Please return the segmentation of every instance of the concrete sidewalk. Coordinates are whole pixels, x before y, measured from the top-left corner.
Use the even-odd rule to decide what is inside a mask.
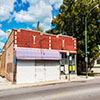
[[[27,87],[37,86],[46,85],[55,84],[66,83],[64,82],[68,83],[67,82],[82,81],[85,81],[94,79],[96,77],[88,77],[88,78],[87,80],[85,76],[76,76],[78,77],[74,77],[70,79],[70,81],[68,79],[64,80],[52,81],[44,82],[34,83],[20,84],[13,84],[5,79],[6,78],[1,78],[0,76],[0,90],[4,90],[13,89]]]

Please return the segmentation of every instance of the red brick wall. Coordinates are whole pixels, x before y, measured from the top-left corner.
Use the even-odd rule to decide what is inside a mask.
[[[71,37],[65,36],[60,36],[62,35],[57,36],[55,35],[43,34],[38,32],[27,30],[25,30],[21,29],[19,33],[17,30],[17,47],[21,47],[34,48],[51,49],[50,48],[54,50],[65,50],[72,51],[76,51],[76,39]],[[33,37],[36,36],[35,39],[35,41]],[[64,40],[64,44],[63,42]]]

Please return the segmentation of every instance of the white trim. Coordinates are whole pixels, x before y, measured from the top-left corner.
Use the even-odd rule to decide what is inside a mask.
[[[14,48],[17,48],[17,44],[16,45],[15,43]]]
[[[51,40],[49,40],[49,43],[51,43]]]
[[[51,50],[51,37],[49,35],[49,50]]]
[[[15,36],[15,39],[17,39],[17,36]]]
[[[76,44],[73,45],[76,46]]]
[[[17,32],[15,32],[15,35],[17,35]]]
[[[17,44],[17,40],[15,40],[15,44]]]
[[[70,53],[78,53],[75,51],[70,51]]]
[[[56,38],[59,38],[59,35],[56,35]]]
[[[49,36],[49,39],[51,39],[51,36]]]
[[[49,47],[49,50],[51,50],[51,47]]]
[[[37,32],[45,34],[51,36],[57,36],[57,35],[45,33],[41,32],[42,31],[30,30],[25,29],[21,29],[19,30],[24,30],[33,32]],[[59,34],[59,36],[69,37],[70,38],[75,39],[76,42],[76,38],[75,38],[71,36],[63,35]],[[19,29],[13,28],[16,30],[17,30]]]
[[[64,44],[65,40],[62,40],[62,45],[64,49]]]
[[[33,35],[33,44],[36,44],[36,37],[37,36]]]
[[[49,47],[51,47],[51,44],[49,44]]]

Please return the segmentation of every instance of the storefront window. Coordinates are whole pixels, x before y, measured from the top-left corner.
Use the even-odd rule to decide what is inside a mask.
[[[97,64],[100,64],[100,60],[97,60]]]
[[[66,53],[64,53],[62,54],[62,60],[61,60],[61,74],[68,73],[70,67],[70,73],[75,73],[75,54],[70,54],[69,56],[66,55]],[[63,68],[64,68],[64,69]],[[63,69],[63,70],[62,70]]]
[[[61,64],[63,65],[68,64],[68,58],[65,53],[63,54],[62,55],[62,59]]]

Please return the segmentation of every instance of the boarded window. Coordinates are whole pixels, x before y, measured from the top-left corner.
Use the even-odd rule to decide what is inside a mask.
[[[7,73],[12,73],[12,63],[8,63],[7,66]]]

